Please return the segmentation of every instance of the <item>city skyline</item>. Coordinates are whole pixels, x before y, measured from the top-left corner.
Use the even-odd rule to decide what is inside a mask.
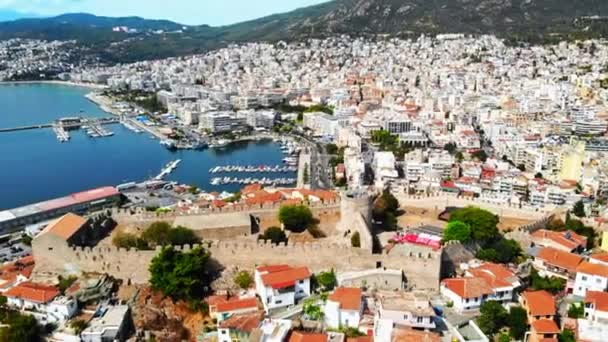
[[[299,8],[322,3],[328,0],[292,0],[288,2],[277,0],[259,0],[254,2],[242,0],[228,0],[201,4],[193,0],[179,0],[172,2],[171,7],[167,8],[165,2],[158,0],[134,0],[129,2],[114,0],[54,0],[50,1],[32,0],[0,0],[0,21],[4,21],[34,17],[48,17],[68,13],[83,12],[103,16],[119,17],[130,16],[137,16],[149,19],[165,19],[189,25],[201,25],[222,26],[259,18],[269,15],[290,11]]]

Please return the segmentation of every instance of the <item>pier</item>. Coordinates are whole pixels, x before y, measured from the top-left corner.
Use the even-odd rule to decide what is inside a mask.
[[[95,118],[73,117],[59,119],[52,123],[40,124],[6,128],[0,128],[0,133],[2,133],[40,129],[45,129],[52,128],[59,142],[66,142],[70,140],[69,131],[83,128],[87,129],[87,134],[91,137],[95,138],[112,136],[114,134],[101,126],[105,125],[114,124],[119,122],[118,118],[111,117]]]
[[[161,173],[154,178],[154,180],[158,181],[162,180],[168,175],[174,171],[181,162],[181,159],[179,159],[169,163],[162,169]]]
[[[264,165],[259,166],[249,165],[244,166],[234,165],[228,165],[224,166],[218,166],[210,169],[209,172],[213,174],[220,173],[282,173],[297,172],[297,167],[293,166],[286,166],[276,165],[272,166]]]

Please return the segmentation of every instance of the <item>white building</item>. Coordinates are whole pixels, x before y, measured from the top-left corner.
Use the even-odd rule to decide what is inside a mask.
[[[56,287],[28,282],[24,282],[9,289],[2,294],[7,298],[7,305],[11,307],[34,316],[43,324],[50,323],[59,323],[64,322],[71,318],[77,311],[77,304],[76,300],[72,298],[60,297],[60,292]]]
[[[396,165],[396,158],[392,152],[378,152],[374,154],[374,159],[373,163],[375,175],[376,182],[378,187],[383,187],[386,182],[397,179],[399,175],[395,167]]]
[[[120,341],[126,340],[130,331],[130,310],[128,305],[119,305],[106,308],[102,315],[91,320],[88,327],[81,333],[82,342],[89,342]]]
[[[441,282],[440,289],[440,293],[447,298],[453,303],[453,307],[459,312],[463,312],[471,310],[477,310],[489,295],[493,294],[492,288],[488,285],[484,279],[476,277],[466,277],[464,278],[456,278],[446,279]]]
[[[587,291],[596,291],[603,292],[608,291],[608,267],[600,264],[595,264],[584,261],[579,264],[576,270],[576,275],[573,292],[577,296],[585,297]]]
[[[377,315],[380,320],[390,320],[394,326],[407,327],[425,329],[434,329],[436,326],[434,320],[435,314],[430,304],[429,299],[426,295],[419,293],[396,291],[381,291],[376,294]]]
[[[310,282],[311,273],[307,267],[294,268],[287,265],[274,265],[272,266],[263,266],[256,268],[255,277],[256,291],[261,300],[266,312],[279,308],[295,305],[298,300],[308,297],[311,293]]]
[[[324,314],[325,324],[332,329],[338,329],[341,327],[345,327],[358,328],[363,308],[362,301],[362,290],[358,288],[351,288],[339,287],[329,296],[324,309]]]

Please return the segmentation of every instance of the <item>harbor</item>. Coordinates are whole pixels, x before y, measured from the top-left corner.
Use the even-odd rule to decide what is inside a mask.
[[[222,173],[232,173],[236,172],[243,173],[282,173],[297,172],[297,167],[291,166],[279,166],[281,165],[269,166],[265,165],[257,166],[249,165],[245,166],[231,165],[225,166],[218,166],[210,169],[209,173],[213,174]]]

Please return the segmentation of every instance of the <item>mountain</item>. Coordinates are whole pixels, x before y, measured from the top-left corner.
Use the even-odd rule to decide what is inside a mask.
[[[360,0],[336,0],[237,24],[219,27],[211,27],[206,25],[188,26],[165,20],[150,20],[137,17],[116,18],[102,17],[80,13],[63,15],[51,18],[22,19],[9,22],[0,23],[0,39],[16,37],[65,40],[74,38],[103,60],[110,62],[124,62],[199,53],[234,42],[270,40],[292,40],[309,37],[324,37],[338,34],[406,36],[456,32],[478,34],[492,33],[509,39],[513,42],[521,41],[540,42],[551,40],[608,36],[608,1],[603,0]],[[110,28],[124,26],[136,30],[128,32],[115,32]]]
[[[263,38],[280,39],[305,36],[326,36],[338,34],[349,34],[353,35],[372,34],[409,35],[407,34],[456,32],[481,34],[491,33],[503,36],[514,35],[541,36],[549,34],[568,34],[586,29],[590,24],[594,28],[608,26],[605,20],[590,20],[581,27],[576,27],[575,22],[578,18],[590,16],[608,17],[608,1],[602,0],[418,0],[336,0],[331,2],[232,26],[226,29],[232,32],[250,31],[245,35],[250,38],[258,35]],[[603,33],[608,35],[608,30],[604,27]]]

